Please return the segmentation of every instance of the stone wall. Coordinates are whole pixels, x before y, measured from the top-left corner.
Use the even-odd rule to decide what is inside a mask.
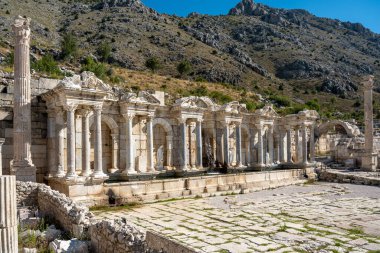
[[[38,206],[38,187],[41,186],[40,184],[31,182],[24,182],[18,181],[16,182],[17,202],[17,206],[21,207],[22,206]]]
[[[17,206],[37,206],[41,215],[46,216],[58,223],[63,229],[76,237],[81,238],[88,236],[87,232],[90,225],[90,220],[94,215],[89,211],[87,207],[84,207],[76,203],[61,193],[52,189],[47,185],[29,182],[25,182],[17,181]]]
[[[320,181],[324,181],[338,183],[349,183],[354,184],[367,185],[380,186],[380,179],[378,176],[377,178],[373,177],[363,176],[341,172],[335,171],[319,171],[318,173],[318,177]]]
[[[155,232],[147,231],[146,236],[146,243],[151,251],[156,252],[178,253],[195,253],[197,252],[181,244],[171,240]]]
[[[91,225],[90,229],[91,245],[91,252],[100,253],[106,252],[121,253],[141,253],[146,252],[145,234],[137,229],[133,225],[129,224],[124,220],[114,220],[112,221],[102,221],[98,223]]]

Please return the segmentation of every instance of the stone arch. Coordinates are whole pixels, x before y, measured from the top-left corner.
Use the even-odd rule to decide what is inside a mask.
[[[356,125],[340,120],[332,120],[318,126],[317,130],[316,128],[316,133],[317,137],[319,137],[324,134],[328,132],[331,129],[337,127],[335,126],[340,126],[341,128],[345,130],[345,134],[349,137],[355,137],[361,134],[360,130],[359,129]]]
[[[170,124],[167,120],[160,118],[154,118],[153,121],[153,131],[155,131],[155,127],[158,126],[162,128],[165,132],[166,133],[165,140],[166,146],[164,152],[165,156],[164,159],[164,163],[163,165],[167,168],[171,168],[172,166],[172,158],[173,138],[173,132],[172,128]],[[157,164],[157,159],[156,157],[156,162],[155,167]],[[161,168],[155,168],[158,169],[163,169]],[[154,138],[155,141],[155,135],[153,138]],[[157,152],[156,155],[157,157]]]
[[[102,113],[101,118],[102,122],[106,123],[107,125],[110,129],[112,134],[119,134],[119,127],[117,123],[112,117],[108,115],[103,115]],[[94,115],[92,114],[89,119],[89,125],[91,126],[93,124],[94,120]]]

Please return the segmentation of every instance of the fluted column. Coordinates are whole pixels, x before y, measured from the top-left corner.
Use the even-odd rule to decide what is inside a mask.
[[[147,171],[149,172],[153,172],[155,171],[154,166],[154,161],[153,154],[154,156],[153,143],[153,117],[149,116],[147,119],[147,126],[146,124],[147,130]]]
[[[280,163],[284,163],[286,158],[285,156],[286,151],[285,142],[286,131],[285,133],[282,128],[280,129],[279,130],[279,161]]]
[[[291,129],[289,126],[287,129],[287,137],[286,135],[287,142],[286,140],[287,144],[287,161],[285,162],[292,163],[292,142]]]
[[[55,110],[48,110],[47,131],[47,155],[48,173],[49,177],[53,176],[57,174],[57,170],[56,157],[57,159],[56,150],[56,131],[55,127],[56,123],[55,114]]]
[[[89,117],[91,112],[88,108],[81,110],[82,116],[82,171],[81,176],[87,177],[90,176],[91,172],[90,165],[90,152],[91,154],[90,147],[90,134]]]
[[[2,168],[3,170],[2,161],[2,147],[5,141],[5,140],[4,138],[0,138],[0,177],[2,174]]]
[[[235,166],[239,167],[242,167],[242,154],[241,137],[241,124],[239,121],[236,125],[236,145],[237,145],[236,149],[237,165]]]
[[[135,115],[136,114],[128,113],[123,115],[126,121],[126,168],[124,172],[123,173],[129,174],[133,174],[137,173],[135,169],[135,164],[133,154],[133,131],[133,119]]]
[[[107,177],[105,173],[103,172],[102,153],[102,137],[101,122],[101,118],[102,106],[100,105],[95,105],[94,108],[94,113],[95,133],[94,154],[94,171],[92,175],[93,177],[98,178],[102,178]]]
[[[227,121],[224,127],[224,137],[223,141],[224,159],[224,165],[225,163],[228,167],[229,166],[231,161],[230,162],[229,151],[229,124]]]
[[[258,135],[258,165],[260,166],[264,166],[264,162],[263,152],[264,154],[263,145],[263,140],[262,125],[257,125]]]
[[[109,169],[109,172],[113,173],[117,171],[118,169],[118,160],[119,142],[119,134],[113,134],[111,135],[112,141],[112,168]]]
[[[64,147],[65,129],[65,125],[63,117],[64,111],[62,108],[57,108],[56,112],[55,110],[56,116],[56,148],[57,152],[56,157],[57,162],[56,169],[56,173],[55,177],[63,177],[65,176],[64,167]]]
[[[197,151],[197,167],[198,169],[202,169],[203,165],[202,156],[202,121],[201,119],[197,119],[196,126],[196,133]]]
[[[77,109],[77,105],[68,105],[66,106],[67,116],[67,170],[66,177],[68,178],[72,178],[78,176],[76,175],[75,158],[75,110]]]
[[[273,164],[274,152],[274,139],[273,126],[272,124],[269,128],[268,135],[268,147],[269,157],[269,161],[266,161],[268,162],[266,163]]]
[[[180,169],[183,170],[187,170],[188,157],[187,152],[186,138],[187,134],[187,128],[186,119],[181,119],[180,122],[180,146],[181,144],[180,153]]]
[[[313,163],[315,162],[315,127],[314,123],[313,123],[310,128],[310,162]]]
[[[308,162],[307,157],[308,159],[307,150],[307,142],[308,144],[307,137],[307,126],[304,124],[303,123],[302,130],[302,162],[303,164],[307,164]]]
[[[17,225],[18,227],[17,216],[16,193],[16,180],[15,176],[0,176],[0,253],[9,253],[18,252],[18,232]]]
[[[31,99],[30,76],[30,58],[29,54],[30,36],[30,19],[19,16],[16,19],[12,27],[15,37],[14,70],[14,86],[13,109],[14,114],[13,125],[13,159],[11,163],[11,172],[16,175],[17,180],[26,181],[36,181],[36,169],[32,161],[31,152]]]

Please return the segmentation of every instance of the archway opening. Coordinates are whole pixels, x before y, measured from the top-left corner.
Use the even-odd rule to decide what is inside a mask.
[[[154,160],[154,165],[155,169],[160,170],[164,169],[164,167],[168,165],[167,162],[167,139],[166,135],[167,135],[165,130],[162,125],[156,124],[155,124],[153,128],[153,142],[154,154],[153,152]]]

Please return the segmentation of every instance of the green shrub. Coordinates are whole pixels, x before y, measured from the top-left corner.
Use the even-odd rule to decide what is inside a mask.
[[[191,72],[192,68],[192,66],[190,62],[186,60],[182,61],[182,62],[178,64],[177,69],[177,70],[181,76],[185,74],[185,75]]]
[[[147,59],[145,63],[145,66],[153,72],[157,71],[161,66],[161,65],[158,58],[154,57],[150,57],[152,58]]]
[[[105,64],[96,62],[92,57],[87,57],[85,60],[84,65],[83,63],[81,71],[90,71],[94,73],[98,78],[104,79],[106,76],[107,71],[108,71],[106,66]]]
[[[13,66],[14,64],[14,51],[12,51],[6,55],[4,62],[7,66]]]
[[[61,42],[61,54],[63,59],[66,59],[70,57],[76,57],[78,49],[77,42],[76,38],[71,34],[68,33],[63,36],[63,40]]]
[[[196,88],[190,91],[190,94],[194,96],[206,96],[208,95],[208,91],[206,87],[202,85],[202,86]]]
[[[307,108],[311,110],[315,110],[319,112],[320,110],[320,106],[318,100],[319,99],[315,99],[308,101],[306,104]]]
[[[269,98],[271,100],[279,106],[282,107],[289,107],[291,105],[291,101],[288,97],[279,95],[270,95]]]
[[[226,95],[218,91],[213,91],[209,93],[209,96],[212,98],[217,102],[223,104],[230,102],[233,100],[229,95]]]
[[[31,67],[35,70],[35,71],[40,72],[47,74],[48,74],[52,77],[56,77],[57,78],[63,75],[63,74],[60,69],[57,62],[54,59],[52,55],[45,55],[39,60],[35,62],[33,62]]]

